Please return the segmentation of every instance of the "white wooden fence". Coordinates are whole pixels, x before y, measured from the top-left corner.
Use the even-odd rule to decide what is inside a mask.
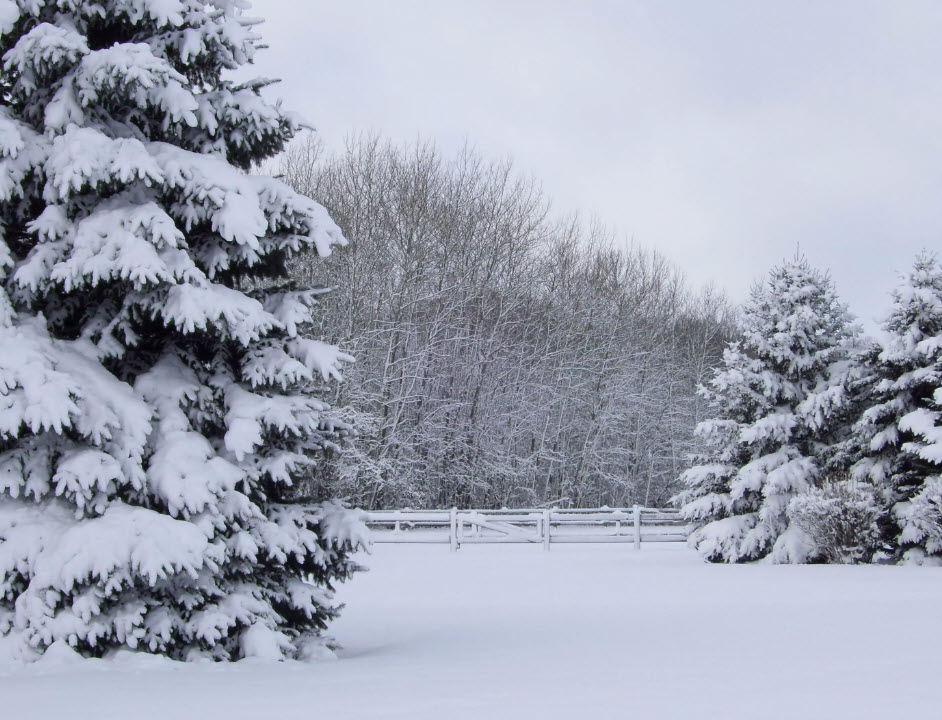
[[[373,541],[379,543],[448,543],[454,551],[464,544],[487,543],[540,543],[547,552],[554,543],[631,543],[640,550],[642,542],[685,542],[688,534],[687,524],[676,509],[630,508],[499,510],[414,510],[378,511],[368,513],[368,524],[373,531]]]

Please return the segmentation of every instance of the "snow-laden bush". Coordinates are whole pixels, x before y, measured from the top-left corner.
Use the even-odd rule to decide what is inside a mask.
[[[64,641],[83,654],[99,656],[118,648],[145,650],[178,658],[315,657],[322,630],[337,611],[331,588],[357,569],[348,554],[365,540],[359,517],[334,503],[298,505],[295,481],[348,432],[323,399],[350,356],[305,334],[318,310],[318,290],[288,285],[286,262],[308,248],[324,256],[345,239],[322,207],[276,180],[248,175],[251,165],[280,151],[300,126],[298,120],[260,97],[262,82],[234,83],[224,75],[252,61],[260,40],[243,0],[0,0],[0,349],[0,634],[15,630],[38,652]]]
[[[846,479],[838,479],[825,482],[821,487],[812,488],[791,499],[788,508],[788,515],[792,524],[808,535],[821,555],[829,562],[847,564],[867,563],[872,560],[879,543],[881,509],[876,491],[871,485]]]

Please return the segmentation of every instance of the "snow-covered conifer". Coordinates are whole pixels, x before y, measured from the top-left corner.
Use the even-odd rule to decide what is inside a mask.
[[[912,270],[893,294],[893,306],[883,326],[885,336],[880,347],[867,357],[867,369],[873,380],[871,400],[855,426],[854,444],[861,454],[852,468],[856,477],[870,480],[882,488],[887,520],[883,539],[896,556],[912,562],[922,562],[929,556],[942,557],[942,396],[942,268],[933,256],[924,253],[918,257]]]
[[[329,586],[356,569],[347,555],[364,537],[356,515],[335,504],[293,504],[292,479],[347,430],[333,421],[320,395],[348,357],[334,347],[302,335],[316,305],[316,291],[279,285],[288,258],[309,247],[324,255],[344,238],[322,208],[274,179],[247,175],[250,165],[279,151],[299,126],[298,120],[260,98],[259,83],[234,84],[223,75],[251,61],[260,40],[243,0],[0,0],[0,377],[0,634],[18,630],[39,652],[60,640],[91,656],[124,646],[182,658],[305,657],[322,652],[320,633],[334,612]]]
[[[723,364],[702,391],[716,416],[700,424],[697,431],[704,448],[695,465],[681,476],[685,488],[674,500],[683,506],[683,514],[696,526],[690,541],[710,561],[740,562],[768,557],[774,562],[805,562],[821,555],[807,534],[789,524],[787,509],[791,499],[818,481],[826,464],[830,446],[838,440],[850,400],[847,388],[852,371],[848,350],[857,332],[844,306],[838,300],[831,280],[799,257],[771,270],[766,283],[755,286],[743,311],[741,337],[726,349]]]

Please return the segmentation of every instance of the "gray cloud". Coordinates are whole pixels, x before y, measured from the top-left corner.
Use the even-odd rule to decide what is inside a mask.
[[[695,282],[714,282],[742,300],[752,282],[799,245],[814,263],[830,268],[844,298],[868,324],[886,306],[886,294],[920,247],[938,247],[942,228],[942,45],[942,4],[931,2],[602,2],[459,0],[425,2],[254,0],[254,13],[267,19],[261,30],[271,47],[258,59],[258,73],[284,79],[272,91],[313,122],[328,145],[338,145],[347,133],[377,129],[396,139],[433,138],[446,150],[469,140],[488,155],[511,155],[521,169],[540,178],[559,209],[593,212],[642,244],[657,248],[680,264]]]

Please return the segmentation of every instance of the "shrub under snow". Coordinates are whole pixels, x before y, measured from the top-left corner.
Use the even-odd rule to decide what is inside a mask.
[[[875,489],[870,485],[847,480],[828,481],[821,487],[815,487],[793,498],[789,503],[788,514],[791,523],[809,536],[823,557],[829,562],[847,564],[867,563],[871,561],[878,546],[880,531],[878,523],[881,513],[881,509]]]

